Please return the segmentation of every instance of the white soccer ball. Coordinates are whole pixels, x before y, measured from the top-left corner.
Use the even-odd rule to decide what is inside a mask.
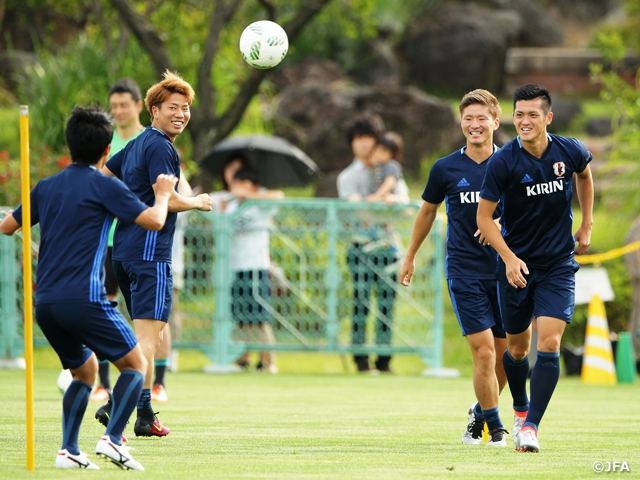
[[[70,370],[66,369],[61,371],[58,377],[57,381],[57,385],[61,393],[63,396],[73,380]]]
[[[288,49],[288,38],[283,28],[279,25],[273,22],[264,20],[255,22],[246,27],[240,38],[239,46],[242,56],[247,63],[253,67],[263,69],[271,68],[277,65],[283,60],[287,53]]]

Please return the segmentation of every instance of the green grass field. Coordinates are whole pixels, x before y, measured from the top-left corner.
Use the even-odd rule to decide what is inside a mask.
[[[278,376],[250,373],[219,376],[200,373],[192,368],[199,362],[181,353],[181,366],[188,370],[168,375],[167,386],[171,401],[156,405],[162,421],[173,429],[166,439],[129,438],[134,457],[145,466],[146,472],[122,472],[113,465],[100,460],[101,472],[55,470],[54,459],[61,440],[61,397],[55,384],[59,368],[46,349],[36,352],[35,391],[36,473],[26,471],[24,372],[0,370],[0,449],[0,478],[14,479],[97,478],[107,479],[128,476],[174,479],[339,479],[500,478],[557,479],[594,478],[593,462],[627,462],[633,477],[640,475],[640,419],[637,408],[640,395],[640,383],[610,387],[584,386],[574,377],[562,377],[540,429],[541,454],[515,453],[509,436],[507,449],[461,445],[460,436],[467,423],[466,412],[473,398],[471,378],[433,379],[418,375],[368,376],[344,373],[337,355],[324,357],[332,373],[282,373]],[[80,447],[93,457],[93,448],[103,431],[92,415],[99,405],[90,403],[80,435]],[[508,431],[512,425],[509,391],[504,392],[501,399],[502,416]],[[285,372],[293,363],[304,364],[304,356],[280,357]],[[400,364],[411,361],[397,357]],[[312,356],[311,363],[323,362]],[[320,370],[317,365],[306,370]]]

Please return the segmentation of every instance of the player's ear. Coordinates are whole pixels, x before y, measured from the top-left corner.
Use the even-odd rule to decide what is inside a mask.
[[[547,115],[546,124],[547,125],[549,125],[552,121],[553,116],[553,112],[550,111]]]
[[[104,156],[108,157],[110,152],[110,143],[105,149],[104,153],[103,151],[103,156]]]

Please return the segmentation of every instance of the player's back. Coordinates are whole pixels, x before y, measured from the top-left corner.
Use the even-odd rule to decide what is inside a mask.
[[[133,221],[144,208],[123,185],[115,179],[104,176],[93,167],[87,165],[73,164],[61,172],[40,182],[34,189],[31,196],[32,206],[32,223],[40,222],[41,239],[38,257],[36,303],[53,303],[62,301],[81,302],[96,302],[104,300],[103,269],[109,229],[116,211],[124,221]]]

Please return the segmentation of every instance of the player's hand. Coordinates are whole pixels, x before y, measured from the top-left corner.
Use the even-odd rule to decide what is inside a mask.
[[[529,274],[528,269],[524,261],[523,261],[514,255],[512,258],[505,262],[506,272],[506,277],[510,285],[515,288],[523,288],[528,284],[524,276]]]
[[[489,245],[489,243],[486,238],[479,229],[474,233],[474,237],[478,237],[478,242],[485,246]]]
[[[9,210],[2,210],[1,212],[4,217],[6,217],[10,216],[13,212],[15,210],[11,209]]]
[[[198,210],[203,211],[211,211],[213,207],[212,206],[212,202],[211,198],[208,194],[204,193],[200,194],[195,197],[200,203],[199,207],[198,205]]]
[[[170,195],[175,190],[175,186],[179,180],[176,176],[169,174],[160,174],[157,178],[156,183],[156,187],[155,191],[156,195]]]
[[[404,286],[410,286],[412,277],[415,270],[415,261],[411,260],[407,258],[404,261],[399,271],[398,279],[400,279],[400,283]]]
[[[575,254],[579,255],[583,254],[587,252],[590,246],[591,232],[591,227],[581,226],[576,232],[574,236],[575,241],[577,242],[577,246],[575,248]]]

